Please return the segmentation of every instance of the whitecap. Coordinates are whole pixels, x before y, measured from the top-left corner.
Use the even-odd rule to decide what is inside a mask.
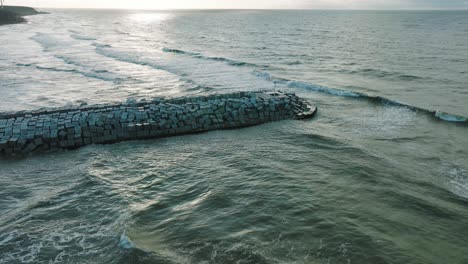
[[[445,177],[446,183],[448,185],[448,189],[453,193],[458,196],[468,199],[468,173],[467,169],[461,166],[462,161],[455,161],[447,162],[443,163],[441,170],[442,177]]]
[[[468,118],[463,117],[461,116],[445,113],[440,111],[436,111],[435,116],[441,119],[442,120],[452,122],[467,122],[468,120]]]
[[[394,99],[390,99],[380,96],[370,95],[365,93],[341,89],[328,87],[316,84],[300,81],[276,77],[267,72],[255,70],[250,72],[257,77],[279,84],[284,84],[290,88],[298,88],[311,91],[326,93],[331,95],[358,98],[363,98],[376,103],[384,105],[396,106],[420,112],[426,114],[431,115],[444,121],[466,123],[468,122],[468,118],[439,111],[430,110],[420,107],[407,104]]]
[[[75,34],[71,34],[73,35],[69,35],[74,39],[79,40],[96,40],[96,38],[88,36],[81,35]]]
[[[129,250],[135,248],[134,244],[133,243],[129,237],[127,236],[125,232],[120,236],[119,246],[124,249]]]

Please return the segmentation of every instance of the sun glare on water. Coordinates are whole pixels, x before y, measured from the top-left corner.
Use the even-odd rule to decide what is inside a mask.
[[[134,14],[130,15],[130,19],[137,22],[144,23],[150,23],[159,22],[170,19],[173,16],[170,14],[166,13],[162,13],[158,12],[154,13],[153,12],[151,13],[142,13]]]

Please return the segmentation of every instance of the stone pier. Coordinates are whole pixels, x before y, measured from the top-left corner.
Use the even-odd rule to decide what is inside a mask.
[[[92,144],[109,144],[128,140],[154,138],[180,135],[222,129],[233,129],[287,119],[299,119],[312,118],[317,109],[294,94],[278,92],[239,92],[235,93],[205,96],[172,98],[173,99],[156,98],[150,101],[142,100],[138,102],[130,100],[122,104],[110,104],[74,107],[68,107],[9,113],[0,113],[0,155],[28,154],[35,151],[57,149],[73,149]]]

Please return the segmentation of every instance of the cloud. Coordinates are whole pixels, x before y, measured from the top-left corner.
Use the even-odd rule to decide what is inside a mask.
[[[465,0],[302,0],[302,5],[308,8],[319,8],[348,9],[464,9],[468,8],[468,2]]]
[[[134,0],[130,1],[124,0],[6,0],[8,4],[15,5],[26,5],[48,7],[73,7],[118,8],[146,8],[150,9],[179,8],[300,8],[323,9],[468,9],[468,0]]]

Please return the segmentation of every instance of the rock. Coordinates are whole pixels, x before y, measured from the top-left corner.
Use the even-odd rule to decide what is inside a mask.
[[[126,105],[133,106],[137,105],[137,100],[133,98],[128,98],[125,103]]]
[[[13,113],[0,113],[0,154],[30,153],[39,149],[60,149],[75,148],[91,144],[113,143],[125,140],[170,136],[219,129],[237,128],[274,121],[294,118],[298,119],[311,118],[317,110],[294,94],[259,92],[241,92],[229,94],[168,99],[156,98],[150,101],[142,100],[138,102],[131,97],[123,104],[108,104],[89,106],[83,104],[78,107],[72,106],[36,111],[24,111]]]

